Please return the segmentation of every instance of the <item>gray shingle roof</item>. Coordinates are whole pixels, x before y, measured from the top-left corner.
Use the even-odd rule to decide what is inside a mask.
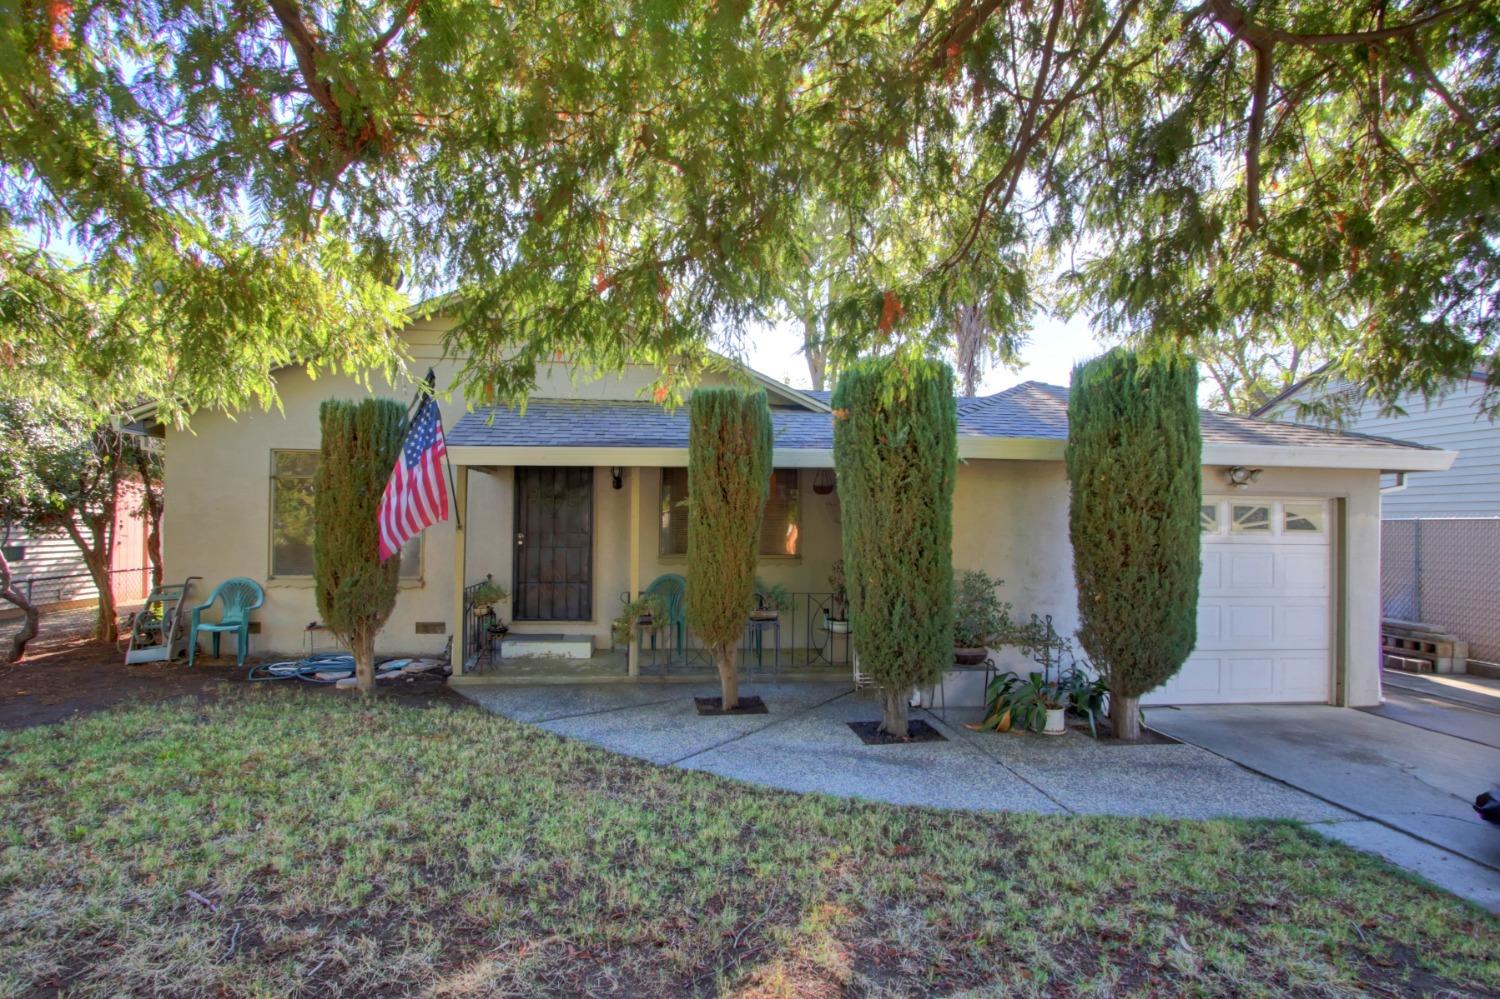
[[[446,436],[449,446],[612,447],[687,447],[688,415],[686,407],[670,412],[648,401],[623,401],[535,399],[523,414],[508,408],[481,409],[464,415]],[[1067,388],[1029,381],[992,396],[959,399],[959,437],[1067,440]],[[1336,432],[1311,426],[1268,421],[1204,411],[1201,424],[1205,444],[1337,447],[1341,446],[1425,449],[1420,445],[1371,436]],[[829,414],[773,407],[772,415],[776,447],[831,450],[832,420]],[[828,393],[808,393],[822,398]]]

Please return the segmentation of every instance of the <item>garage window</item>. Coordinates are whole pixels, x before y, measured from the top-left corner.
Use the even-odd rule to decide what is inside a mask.
[[[1272,529],[1271,508],[1270,504],[1234,504],[1231,528],[1234,533],[1270,533]]]
[[[1286,503],[1284,507],[1283,531],[1287,533],[1310,534],[1322,533],[1323,528],[1324,507],[1320,504],[1306,504]]]
[[[1218,534],[1220,530],[1220,506],[1216,503],[1206,503],[1201,506],[1200,523],[1202,534]]]

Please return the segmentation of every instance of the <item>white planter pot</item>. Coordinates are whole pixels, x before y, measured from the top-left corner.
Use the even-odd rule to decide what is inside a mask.
[[[1066,733],[1066,708],[1056,708],[1047,710],[1046,721],[1043,734],[1057,736]]]
[[[833,619],[825,615],[824,620],[824,624],[825,630],[831,634],[848,634],[850,629],[849,621]]]

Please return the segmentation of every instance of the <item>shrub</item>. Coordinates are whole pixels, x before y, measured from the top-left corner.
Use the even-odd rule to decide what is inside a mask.
[[[405,408],[393,400],[370,399],[357,403],[329,399],[320,406],[321,456],[314,482],[314,576],[317,607],[325,625],[354,655],[358,688],[367,695],[374,687],[374,640],[394,607],[398,589],[399,557],[380,562],[377,511],[385,487],[400,451],[406,423]]]
[[[1111,719],[1117,739],[1139,738],[1139,698],[1176,674],[1195,645],[1200,561],[1201,449],[1195,364],[1180,358],[1146,359],[1126,350],[1115,350],[1073,370],[1066,463],[1071,490],[1069,520],[1081,625],[1078,638],[1109,686]]]
[[[935,682],[953,662],[952,500],[957,461],[956,410],[951,369],[937,361],[896,356],[864,360],[844,370],[833,397],[835,459],[842,505],[843,550],[853,633],[857,636],[861,667],[882,690],[882,731],[900,738],[908,737],[908,699],[913,686]]]
[[[973,649],[995,647],[1008,640],[1013,629],[1010,616],[1011,604],[1000,599],[999,589],[1003,582],[980,570],[968,570],[956,574],[954,588],[954,622],[953,643],[955,647]]]
[[[765,394],[730,388],[697,389],[690,401],[687,621],[712,652],[720,676],[723,711],[738,705],[737,649],[755,602],[755,577],[760,527],[770,488],[772,449],[771,417]]]

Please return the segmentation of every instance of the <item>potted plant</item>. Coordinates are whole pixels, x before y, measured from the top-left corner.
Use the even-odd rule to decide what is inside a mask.
[[[612,634],[615,644],[629,645],[637,628],[646,629],[654,627],[658,621],[664,621],[666,616],[666,605],[662,597],[656,594],[646,594],[625,604],[621,612],[612,623]]]
[[[849,633],[847,581],[844,570],[844,563],[841,558],[833,563],[828,578],[831,591],[828,605],[823,612],[823,621],[825,630],[833,634],[845,634]]]
[[[1010,612],[1011,605],[1000,600],[998,590],[1003,581],[993,578],[983,571],[971,570],[958,573],[954,583],[954,661],[960,665],[976,665],[983,662],[987,656],[989,647],[1011,630]]]
[[[1058,736],[1066,733],[1067,693],[1054,684],[1047,684],[1038,692],[1038,700],[1045,712],[1045,721],[1042,731],[1043,735]]]
[[[494,604],[508,599],[509,594],[507,590],[493,581],[492,577],[487,575],[485,580],[476,586],[470,596],[470,602],[475,614],[481,617],[487,616],[492,612]]]
[[[756,604],[750,615],[752,621],[774,621],[778,619],[780,611],[792,609],[792,599],[787,590],[779,583],[766,588],[757,587]]]

